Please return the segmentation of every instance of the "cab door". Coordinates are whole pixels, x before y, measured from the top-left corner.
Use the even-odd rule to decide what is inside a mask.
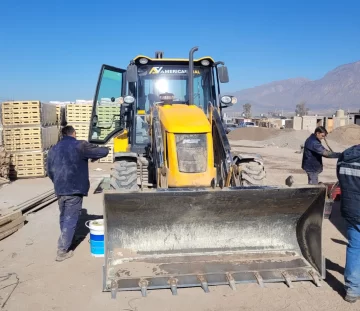
[[[108,142],[113,135],[121,131],[122,129],[120,125],[120,110],[126,90],[126,83],[125,74],[126,70],[107,65],[103,65],[100,71],[94,99],[90,123],[89,138],[89,142],[99,144],[104,144]]]

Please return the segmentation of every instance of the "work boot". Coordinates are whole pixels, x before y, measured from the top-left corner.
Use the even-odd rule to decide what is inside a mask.
[[[73,256],[73,252],[72,250],[67,252],[68,251],[58,250],[56,260],[57,261],[59,262],[67,259],[72,257]]]
[[[347,294],[346,295],[344,299],[346,301],[350,303],[354,303],[358,300],[360,300],[360,297],[358,296],[351,296]]]

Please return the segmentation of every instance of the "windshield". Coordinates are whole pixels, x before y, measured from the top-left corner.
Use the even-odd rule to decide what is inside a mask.
[[[148,112],[151,106],[155,103],[160,101],[159,94],[170,93],[174,95],[174,102],[187,103],[189,99],[188,96],[188,66],[172,66],[171,65],[158,67],[150,66],[143,66],[138,69],[139,76],[138,87],[138,97],[137,101],[138,105],[138,110],[144,110]],[[206,111],[208,102],[212,100],[212,83],[211,68],[207,67],[194,67],[194,104]]]

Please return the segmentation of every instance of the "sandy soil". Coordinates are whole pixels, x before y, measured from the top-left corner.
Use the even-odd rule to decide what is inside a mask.
[[[110,294],[101,292],[103,258],[91,258],[87,232],[83,224],[85,220],[99,218],[102,214],[102,194],[91,194],[84,202],[84,210],[77,235],[79,244],[72,259],[59,263],[54,261],[59,230],[58,225],[58,209],[55,203],[34,214],[29,216],[27,225],[11,236],[0,242],[0,276],[15,272],[20,281],[12,294],[4,309],[17,311],[28,310],[40,311],[105,310],[149,311],[168,310],[234,311],[241,310],[251,311],[272,310],[302,311],[309,310],[360,310],[360,302],[352,305],[345,302],[342,297],[343,292],[343,269],[345,261],[346,240],[343,234],[343,223],[336,206],[332,221],[324,220],[324,245],[327,269],[327,277],[320,288],[309,282],[294,283],[294,288],[290,289],[284,284],[269,284],[263,289],[254,284],[237,285],[237,291],[233,291],[227,286],[210,287],[210,293],[205,294],[201,288],[187,289],[180,289],[178,296],[172,296],[170,291],[166,290],[151,291],[145,299],[139,292],[129,292],[119,293],[116,300],[110,300]],[[270,184],[283,184],[286,177],[291,174],[295,177],[296,183],[306,183],[306,176],[301,170],[301,155],[289,149],[273,147],[269,148],[245,148],[248,153],[258,152],[264,157],[268,175],[267,179]],[[33,184],[45,189],[49,184],[48,179],[18,181],[0,190],[0,204],[11,199],[7,204],[15,204],[31,197]],[[102,177],[109,173],[109,165],[96,163],[91,165],[91,187],[94,191]],[[16,278],[13,274],[9,279],[0,283],[0,305],[4,302],[16,282]],[[325,164],[325,169],[320,180],[335,180],[335,160],[327,160]],[[99,167],[102,171],[93,171]]]

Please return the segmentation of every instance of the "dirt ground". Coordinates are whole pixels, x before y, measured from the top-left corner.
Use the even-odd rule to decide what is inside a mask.
[[[237,292],[226,286],[210,287],[210,293],[204,293],[201,288],[180,289],[177,296],[172,296],[170,290],[162,290],[150,291],[145,299],[139,292],[119,292],[116,300],[112,300],[109,293],[102,293],[102,267],[104,259],[91,257],[89,246],[89,235],[84,238],[80,238],[88,233],[84,224],[85,220],[102,217],[102,194],[91,194],[85,199],[79,229],[76,234],[79,238],[74,257],[61,263],[55,262],[56,246],[59,233],[57,202],[27,217],[29,221],[22,229],[0,242],[0,304],[4,303],[10,293],[11,295],[3,310],[21,311],[26,310],[34,311],[111,310],[135,311],[146,310],[152,311],[165,310],[233,311],[237,310],[256,311],[285,310],[289,311],[322,310],[360,310],[360,303],[348,304],[343,299],[343,273],[345,261],[346,241],[338,206],[334,206],[334,214],[331,220],[324,220],[323,240],[326,259],[327,276],[321,287],[317,287],[311,282],[294,283],[294,288],[290,289],[284,284],[267,284],[265,289],[255,284],[237,285]],[[286,176],[293,175],[296,183],[307,183],[306,175],[301,170],[301,155],[290,149],[273,147],[263,148],[245,148],[235,147],[235,150],[261,154],[264,158],[267,170],[267,180],[269,184],[283,184]],[[4,207],[21,202],[35,195],[35,191],[45,192],[52,184],[45,178],[33,180],[21,180],[0,189],[0,206]],[[102,177],[110,173],[110,165],[94,163],[91,167],[91,193],[95,190]],[[319,180],[326,181],[335,181],[335,160],[325,160],[325,169]],[[11,292],[18,278],[20,284]],[[13,273],[8,279],[3,276]]]

